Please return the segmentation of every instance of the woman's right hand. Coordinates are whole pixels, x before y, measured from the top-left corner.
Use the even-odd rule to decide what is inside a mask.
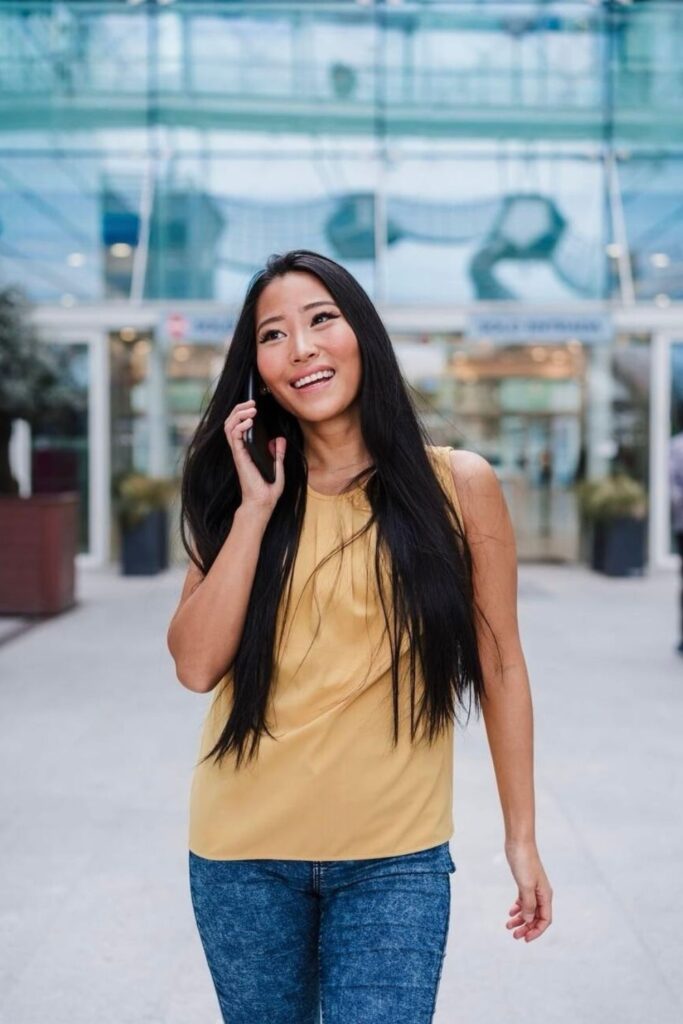
[[[244,432],[250,427],[257,412],[255,400],[251,399],[237,404],[224,422],[224,431],[233,456],[242,493],[242,504],[272,513],[284,487],[284,470],[283,463],[286,446],[286,439],[283,435],[270,440],[268,444],[269,449],[275,460],[275,481],[271,484],[266,481],[247,450],[243,437]]]

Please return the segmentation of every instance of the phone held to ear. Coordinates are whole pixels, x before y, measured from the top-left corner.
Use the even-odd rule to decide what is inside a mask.
[[[257,375],[253,365],[249,370],[246,400],[255,399],[257,411],[252,424],[242,435],[248,452],[264,479],[271,484],[275,481],[275,462],[268,446],[269,438],[262,419],[257,390]]]

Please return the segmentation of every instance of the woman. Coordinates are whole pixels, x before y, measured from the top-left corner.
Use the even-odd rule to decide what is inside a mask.
[[[194,692],[216,691],[204,723],[190,801],[189,872],[195,918],[224,1019],[231,1023],[312,1024],[320,1019],[337,1024],[424,1024],[432,1020],[445,952],[450,914],[453,719],[467,696],[484,714],[505,821],[505,853],[519,891],[505,926],[529,943],[550,925],[552,892],[535,844],[531,699],[516,617],[516,565],[513,532],[498,481],[487,461],[474,453],[427,445],[379,314],[362,288],[341,265],[309,250],[273,256],[249,286],[224,367],[187,453],[183,476],[181,534],[192,563],[167,637],[180,682]],[[265,481],[246,449],[243,435],[259,416],[267,429],[275,465],[274,483]],[[258,404],[244,399],[251,364],[262,382]]]

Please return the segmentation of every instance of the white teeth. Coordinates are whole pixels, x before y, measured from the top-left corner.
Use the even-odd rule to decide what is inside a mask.
[[[334,375],[334,371],[329,370],[325,370],[300,379],[295,382],[293,386],[299,388],[314,381],[326,379]]]

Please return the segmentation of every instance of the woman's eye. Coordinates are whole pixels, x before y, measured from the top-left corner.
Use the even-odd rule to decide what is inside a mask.
[[[322,311],[313,316],[312,323],[315,323],[318,317],[323,316],[329,319],[336,319],[337,315]],[[278,333],[277,329],[271,329],[262,335],[259,340],[260,343],[270,340],[271,335]]]

